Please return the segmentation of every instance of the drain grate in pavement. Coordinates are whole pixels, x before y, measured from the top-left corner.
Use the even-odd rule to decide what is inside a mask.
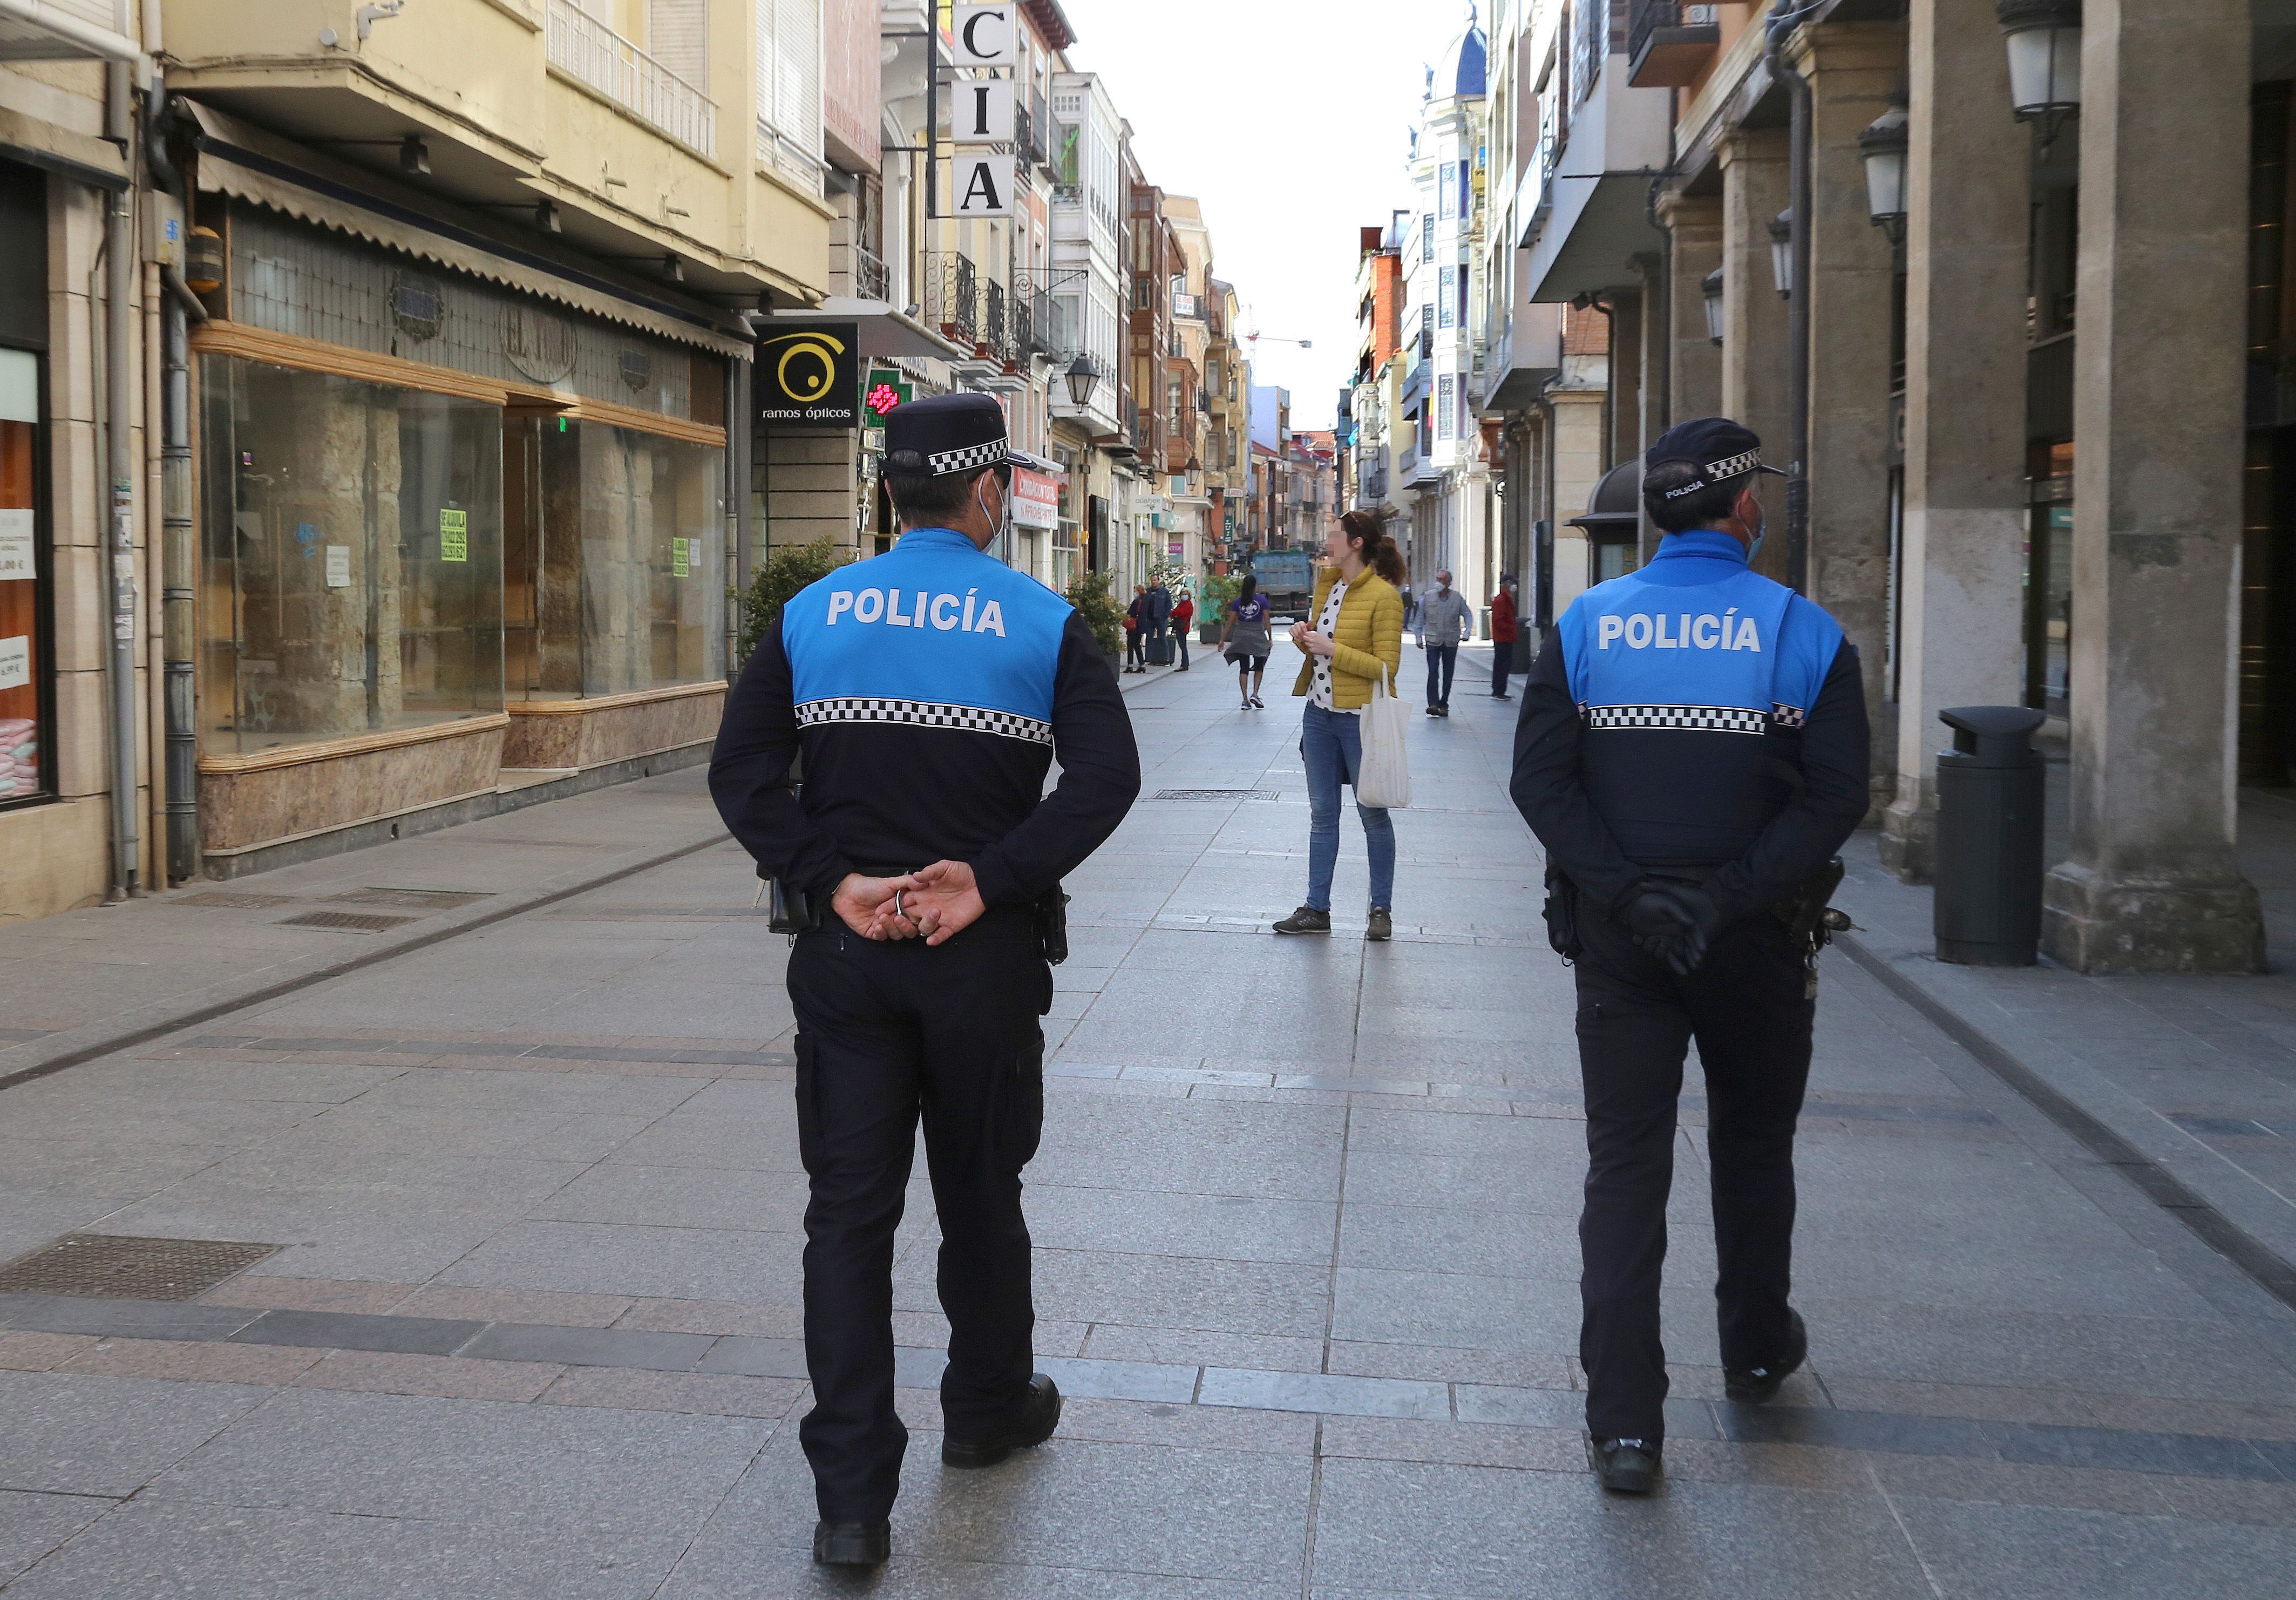
[[[368,933],[384,931],[419,919],[415,917],[328,911],[319,911],[282,919],[279,925]]]
[[[48,1294],[92,1298],[188,1301],[283,1248],[278,1244],[177,1238],[70,1235],[0,1269],[0,1292]]]
[[[1223,801],[1267,800],[1271,800],[1280,798],[1277,792],[1246,789],[1195,789],[1168,788],[1157,791],[1152,799],[1161,801]]]
[[[292,897],[254,892],[216,890],[200,892],[178,897],[169,903],[180,906],[226,908],[265,909],[291,903]]]
[[[492,896],[490,891],[463,891],[442,890],[370,887],[341,892],[325,897],[329,903],[355,904],[423,910],[444,910],[458,907]]]

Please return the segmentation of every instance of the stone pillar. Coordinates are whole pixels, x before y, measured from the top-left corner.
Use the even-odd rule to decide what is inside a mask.
[[[1605,297],[1611,301],[1610,325],[1611,382],[1610,434],[1607,468],[1641,453],[1644,296],[1640,289],[1612,289]]]
[[[2245,266],[2250,146],[2250,8],[2245,0],[2091,0],[2085,11],[2078,346],[2075,355],[2074,587],[2070,649],[2071,852],[2047,879],[2044,939],[2051,955],[2084,972],[2260,970],[2266,951],[2259,897],[2235,864],[2236,670],[2244,427]]]
[[[1778,295],[1772,269],[1769,224],[1789,201],[1788,133],[1784,127],[1740,129],[1724,139],[1720,152],[1724,178],[1725,341],[1722,352],[1721,411],[1759,434],[1769,461],[1784,465],[1788,429],[1788,303]],[[1782,479],[1764,476],[1759,488],[1768,521],[1780,536],[1767,542],[1756,569],[1783,583],[1786,576],[1785,502]]]
[[[2027,512],[2024,504],[2030,141],[2011,118],[2006,63],[1991,0],[1919,0],[1911,9],[1904,498],[1900,559],[1897,778],[1879,849],[1882,864],[1906,882],[1926,882],[1933,866],[1936,751],[1947,740],[1937,713],[1951,705],[2022,703],[2021,598]]]
[[[1704,279],[1722,263],[1723,207],[1719,197],[1672,194],[1660,198],[1660,216],[1672,234],[1672,250],[1669,270],[1670,392],[1665,426],[1694,417],[1715,414],[1722,411],[1722,349],[1711,342],[1708,333],[1703,290]]]
[[[1797,33],[1796,63],[1810,81],[1813,209],[1811,283],[1809,595],[1834,618],[1860,654],[1868,714],[1874,734],[1871,778],[1874,820],[1891,800],[1896,772],[1895,705],[1888,697],[1890,549],[1888,466],[1894,257],[1888,237],[1872,223],[1858,135],[1887,109],[1905,74],[1906,29],[1897,22],[1828,23]]]
[[[1592,361],[1595,381],[1579,387],[1550,390],[1554,425],[1551,466],[1554,508],[1553,610],[1556,619],[1588,586],[1591,570],[1588,543],[1584,529],[1567,526],[1569,520],[1584,513],[1604,470],[1603,452],[1603,414],[1608,394],[1598,380],[1603,364],[1598,357],[1566,357],[1566,371],[1574,360]]]

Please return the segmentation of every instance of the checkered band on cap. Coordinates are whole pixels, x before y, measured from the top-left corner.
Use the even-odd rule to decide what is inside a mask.
[[[1719,732],[1760,735],[1765,733],[1768,718],[1764,713],[1742,708],[1645,705],[1616,705],[1582,707],[1589,729],[1667,729]]]
[[[1001,437],[993,440],[949,451],[933,453],[927,457],[930,474],[937,476],[964,472],[996,464],[1005,460],[1009,453],[1009,437]]]
[[[1710,479],[1717,481],[1755,470],[1761,464],[1759,450],[1751,450],[1719,461],[1707,464],[1704,469]]]
[[[1051,723],[996,710],[887,697],[841,696],[800,703],[795,709],[800,728],[837,723],[887,723],[983,733],[1050,746],[1054,743]]]

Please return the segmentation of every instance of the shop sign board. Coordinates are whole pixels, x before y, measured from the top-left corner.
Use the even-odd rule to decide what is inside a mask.
[[[952,8],[952,28],[949,38],[951,64],[962,68],[1013,67],[1017,55],[1019,0],[995,0],[991,3],[957,4]]]
[[[952,162],[953,188],[957,200],[952,215],[961,217],[1006,217],[1012,215],[1014,184],[1014,157],[1010,153],[997,153],[961,150]]]
[[[1017,526],[1042,529],[1057,529],[1059,522],[1059,505],[1062,477],[1016,465],[1013,470],[1013,521]]]
[[[852,429],[858,425],[860,414],[856,323],[821,323],[760,338],[753,381],[760,420],[816,428]]]

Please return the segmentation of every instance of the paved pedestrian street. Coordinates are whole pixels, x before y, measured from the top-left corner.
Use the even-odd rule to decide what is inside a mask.
[[[1812,1360],[1767,1408],[1722,1402],[1697,1076],[1686,1085],[1664,1317],[1675,1374],[1663,1489],[1646,1502],[1603,1497],[1582,1457],[1574,1223],[1584,1160],[1569,972],[1544,946],[1538,849],[1504,795],[1513,709],[1484,699],[1471,650],[1450,720],[1414,726],[1414,806],[1400,815],[1395,941],[1365,945],[1362,833],[1348,816],[1331,939],[1279,939],[1266,926],[1302,896],[1307,819],[1292,701],[1242,713],[1218,664],[1127,683],[1148,777],[1119,834],[1070,882],[1072,958],[1056,974],[1043,1150],[1027,1174],[1042,1361],[1070,1399],[1057,1438],[995,1470],[958,1474],[939,1464],[934,1217],[920,1175],[901,1233],[894,1294],[909,1452],[890,1566],[865,1579],[814,1568],[799,1319],[801,1206],[783,939],[766,932],[748,861],[717,833],[698,768],[245,881],[250,903],[186,892],[0,936],[12,1012],[0,1073],[69,1063],[0,1089],[1,1259],[0,1459],[0,1583],[9,1600],[871,1596],[1167,1600],[1580,1596],[2073,1597],[2284,1596],[2296,1564],[2296,1316],[1856,959],[1828,955],[1801,1160],[1796,1298],[1811,1327]],[[299,904],[380,889],[461,892],[396,901],[409,923],[371,932],[278,927]],[[70,1235],[242,1242],[261,1249],[200,1260],[46,1245]]]

